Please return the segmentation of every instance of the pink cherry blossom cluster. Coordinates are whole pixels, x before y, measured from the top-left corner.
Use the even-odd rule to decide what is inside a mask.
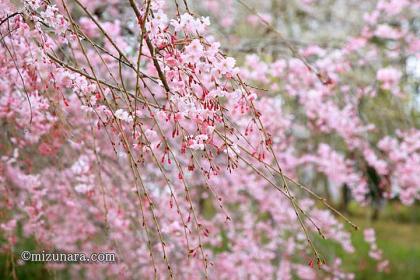
[[[383,88],[387,90],[391,90],[395,91],[398,86],[401,76],[401,72],[393,68],[387,67],[389,68],[385,68],[378,70],[377,75],[377,80],[381,82]]]
[[[135,275],[183,275],[189,279],[210,273],[242,278],[237,272],[239,264],[243,265],[242,274],[255,277],[272,275],[276,266],[272,265],[278,247],[291,246],[286,242],[281,242],[281,236],[302,230],[287,194],[278,193],[277,198],[284,200],[281,207],[266,208],[267,215],[279,220],[280,224],[262,224],[255,233],[253,227],[260,217],[260,213],[251,214],[250,209],[255,202],[263,207],[277,191],[272,188],[253,188],[274,183],[258,170],[256,176],[247,161],[261,162],[268,157],[272,145],[278,152],[288,148],[281,138],[272,138],[262,124],[255,93],[240,80],[234,59],[221,54],[218,43],[194,37],[208,26],[208,20],[185,14],[168,22],[160,1],[134,10],[142,31],[140,47],[133,41],[131,48],[147,48],[139,58],[126,56],[119,43],[121,30],[117,25],[100,23],[82,3],[79,8],[87,10],[78,30],[69,5],[65,3],[59,8],[42,3],[27,1],[28,14],[12,16],[2,28],[2,35],[10,29],[15,30],[6,36],[3,45],[2,69],[7,77],[2,98],[2,121],[6,122],[11,143],[4,147],[5,154],[2,158],[2,191],[7,194],[3,202],[11,218],[1,225],[9,241],[2,249],[7,251],[17,245],[17,221],[24,224],[24,237],[34,236],[40,246],[68,251],[116,251],[124,261],[114,266],[71,266],[74,276],[83,270],[90,279],[101,273],[129,278]],[[202,201],[208,201],[208,196],[213,196],[222,212],[207,220],[202,217]],[[220,238],[226,233],[233,253],[217,255],[208,246],[218,247],[225,243]],[[295,241],[297,250],[312,256],[302,232]],[[78,64],[57,55],[58,49],[71,51]],[[292,271],[314,275],[314,271],[295,265]],[[280,124],[274,122],[267,125],[285,130],[290,125],[287,121]],[[243,208],[231,213],[224,207],[243,203]],[[106,42],[101,48],[84,31]],[[229,259],[231,264],[237,263],[234,270],[226,270],[225,264]],[[261,235],[270,236],[271,242],[262,244]],[[341,232],[340,224],[332,218],[334,228]],[[244,122],[245,129],[235,127],[234,123]],[[276,211],[287,213],[288,218],[282,218]],[[296,251],[292,250],[284,258],[290,258]],[[271,100],[266,100],[259,106],[271,104]],[[328,229],[310,227],[316,232]],[[240,163],[241,149],[246,152]],[[248,266],[251,262],[259,263],[256,267]],[[288,159],[281,156],[279,160],[286,163]],[[59,269],[64,265],[47,265]],[[136,66],[136,59],[145,61]],[[227,175],[239,171],[241,175]]]
[[[268,60],[254,53],[245,56],[245,64],[241,71],[241,75],[261,87],[278,93],[279,97],[287,104],[292,100],[300,105],[293,112],[292,131],[296,132],[298,137],[313,148],[306,154],[295,154],[296,166],[311,164],[320,172],[327,175],[327,179],[334,184],[351,186],[354,197],[359,201],[369,202],[369,180],[366,168],[371,167],[381,176],[379,186],[382,198],[395,196],[400,188],[396,177],[404,177],[391,172],[389,155],[380,150],[380,139],[386,136],[377,120],[368,118],[364,115],[362,106],[371,98],[382,96],[392,93],[403,103],[405,98],[413,98],[406,92],[404,72],[398,66],[400,59],[418,54],[415,46],[419,43],[413,37],[405,23],[404,11],[417,8],[419,4],[408,1],[379,1],[372,11],[365,15],[365,23],[361,27],[360,34],[347,38],[342,48],[327,49],[316,45],[309,45],[300,50],[300,54],[295,58]],[[367,83],[351,76],[355,68],[366,65],[372,67],[369,71],[360,70],[373,81]],[[400,200],[406,204],[411,204],[418,195],[405,195],[401,193]],[[391,47],[382,52],[382,45],[376,45],[377,36]],[[410,191],[417,193],[414,181],[419,179],[412,178]],[[334,144],[342,153],[338,153],[325,144]],[[317,139],[321,137],[331,138],[331,143]],[[412,143],[409,148],[415,148]],[[407,104],[408,111],[411,105]],[[342,140],[343,144],[336,143]]]
[[[364,236],[365,240],[369,245],[369,256],[378,263],[377,266],[377,270],[381,272],[389,269],[389,261],[385,259],[384,259],[382,250],[380,250],[377,246],[376,241],[376,237],[374,229],[370,228],[364,230]]]
[[[48,269],[67,269],[74,278],[83,273],[89,280],[101,277],[128,279],[140,277],[202,279],[294,279],[352,279],[353,274],[342,271],[340,258],[326,263],[312,240],[320,237],[335,241],[349,254],[354,252],[349,233],[335,215],[345,218],[316,193],[316,189],[299,183],[300,178],[306,181],[308,174],[300,174],[309,165],[335,185],[348,185],[357,201],[365,203],[370,201],[366,166],[372,166],[383,178],[384,192],[390,180],[403,203],[411,204],[418,195],[416,168],[419,164],[417,132],[399,133],[397,139],[385,135],[376,148],[370,137],[379,128],[359,114],[362,100],[376,96],[378,87],[398,93],[405,78],[400,70],[386,65],[375,65],[376,72],[369,75],[380,84],[351,80],[353,67],[376,63],[380,54],[372,39],[376,36],[402,44],[394,52],[405,51],[414,52],[418,43],[408,30],[395,30],[398,36],[384,37],[377,33],[385,13],[398,19],[402,10],[413,6],[380,0],[375,10],[378,15],[356,36],[347,40],[343,47],[332,51],[314,44],[293,54],[299,57],[270,59],[256,54],[236,58],[225,55],[224,48],[210,28],[210,17],[195,15],[185,1],[127,1],[58,1],[56,5],[41,1],[26,0],[22,8],[6,0],[1,3],[0,88],[0,124],[2,128],[0,147],[0,204],[3,210],[0,219],[0,233],[8,241],[0,247],[4,253],[15,252],[24,239],[33,237],[39,248],[72,252],[115,252],[121,261],[114,265],[83,265],[47,264]],[[219,15],[234,15],[232,1],[211,1],[201,3],[211,12],[223,10]],[[235,16],[222,16],[218,19],[223,27],[234,29]],[[332,137],[338,145],[321,140],[322,136]],[[389,5],[397,5],[400,12],[390,12]],[[317,203],[330,209],[319,209]],[[292,110],[289,103],[299,105]]]
[[[393,183],[392,186],[391,195],[399,195],[400,198],[404,203],[409,205],[414,203],[418,199],[420,194],[419,179],[419,175],[417,171],[420,166],[420,143],[419,141],[420,131],[415,129],[407,131],[397,131],[397,138],[388,136],[384,137],[378,144],[379,148],[386,154],[389,162],[391,172],[390,173],[391,179]]]

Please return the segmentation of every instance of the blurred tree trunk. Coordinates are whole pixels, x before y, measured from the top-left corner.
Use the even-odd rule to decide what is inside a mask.
[[[271,0],[271,8],[272,24],[277,30],[278,26],[278,21],[280,14],[280,5],[279,1],[282,1],[280,0]],[[278,55],[277,51],[272,51],[272,56],[274,60],[277,59]]]
[[[280,3],[278,3],[282,0],[272,0],[271,3],[272,22],[272,25],[276,28],[278,28],[278,21],[280,14]]]
[[[373,207],[373,211],[371,217],[370,216],[371,221],[377,221],[379,217],[379,213],[380,211],[379,207]]]
[[[327,178],[324,178],[324,197],[328,200],[326,201],[331,202],[331,194],[329,188],[329,186]]]
[[[348,188],[347,184],[344,184],[342,188],[341,189],[341,202],[340,209],[342,212],[349,213],[348,205],[349,205],[351,197],[351,195],[349,187]]]

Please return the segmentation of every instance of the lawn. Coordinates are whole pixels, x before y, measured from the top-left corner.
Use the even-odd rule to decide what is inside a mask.
[[[356,254],[346,254],[335,246],[329,244],[323,247],[323,252],[328,255],[336,255],[340,257],[345,264],[345,270],[355,272],[356,279],[364,279],[368,280],[383,279],[396,279],[411,280],[420,279],[420,206],[406,207],[396,204],[391,204],[386,206],[381,213],[380,217],[377,221],[373,222],[368,219],[369,214],[369,209],[360,208],[353,205],[350,207],[352,215],[350,215],[351,220],[360,227],[359,231],[353,232],[352,236],[352,240],[356,250]],[[383,250],[384,255],[390,262],[391,268],[389,273],[380,273],[376,272],[376,265],[368,256],[368,246],[363,238],[363,229],[371,227],[376,230],[378,246]]]

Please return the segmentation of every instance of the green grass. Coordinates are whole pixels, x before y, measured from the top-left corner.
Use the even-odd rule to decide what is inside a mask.
[[[386,206],[381,213],[379,220],[372,222],[368,219],[370,210],[351,205],[351,214],[350,219],[360,227],[359,231],[353,232],[352,237],[353,244],[356,250],[355,254],[349,254],[329,242],[322,242],[322,251],[325,255],[332,256],[339,256],[343,261],[345,270],[349,272],[354,272],[357,279],[375,280],[378,279],[390,279],[413,280],[420,279],[420,206],[406,207],[396,204],[391,204]],[[387,273],[380,273],[376,271],[376,263],[368,257],[368,251],[369,247],[363,239],[363,229],[373,227],[376,231],[376,237],[379,248],[383,251],[384,257],[390,261],[390,271]]]
[[[14,253],[15,257],[15,261],[12,265],[11,258],[11,253],[7,254],[0,254],[0,279],[13,279],[12,270],[13,265],[17,268],[15,270],[17,279],[54,279],[51,277],[52,273],[48,271],[42,263],[32,262],[25,263],[24,265],[19,265],[17,259],[21,251],[25,250],[33,252],[37,251],[36,244],[35,240],[31,239],[20,239],[21,240],[17,245]],[[0,238],[0,243],[5,241]]]

